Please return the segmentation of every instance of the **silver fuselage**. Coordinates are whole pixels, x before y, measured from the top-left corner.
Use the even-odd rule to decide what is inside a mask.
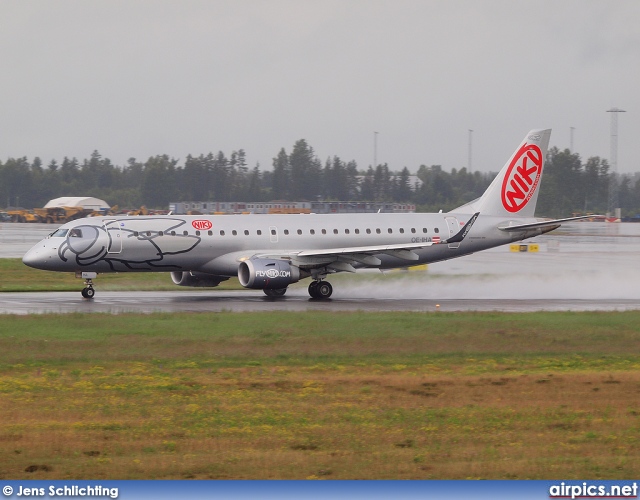
[[[243,215],[185,216],[93,217],[66,223],[46,239],[35,245],[23,258],[24,263],[38,269],[66,272],[156,272],[195,271],[224,276],[236,276],[240,262],[258,255],[279,255],[295,264],[295,253],[301,251],[433,242],[432,246],[415,250],[419,260],[408,260],[386,253],[375,254],[381,263],[373,267],[357,262],[354,267],[396,268],[447,260],[541,234],[541,229],[506,232],[497,228],[509,224],[511,219],[480,215],[462,242],[450,244],[442,243],[457,232],[471,218],[471,214],[441,213],[419,214],[347,214]],[[533,219],[515,218],[519,224],[537,221]]]

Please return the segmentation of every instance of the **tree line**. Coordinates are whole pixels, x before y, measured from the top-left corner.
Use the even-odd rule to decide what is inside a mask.
[[[322,162],[308,143],[302,139],[296,141],[289,153],[283,147],[273,159],[272,170],[261,170],[259,163],[252,168],[247,165],[245,150],[232,151],[227,157],[223,152],[187,156],[183,163],[166,155],[152,156],[143,163],[131,157],[125,165],[115,165],[95,150],[88,159],[65,158],[59,163],[53,159],[47,166],[37,157],[30,161],[25,157],[8,159],[0,164],[0,206],[43,207],[48,200],[63,196],[91,196],[103,199],[112,205],[166,209],[171,201],[270,201],[274,200],[307,201],[325,200],[406,202],[416,204],[419,211],[447,211],[479,197],[493,180],[495,173],[470,172],[465,168],[445,170],[439,165],[420,165],[413,176],[407,167],[394,171],[387,163],[360,169],[355,161],[344,161],[335,155]],[[594,156],[583,163],[579,154],[554,147],[549,150],[541,183],[537,214],[554,217],[565,216],[575,212],[606,213],[610,175],[608,161]],[[618,176],[620,206],[625,214],[640,213],[640,174]]]

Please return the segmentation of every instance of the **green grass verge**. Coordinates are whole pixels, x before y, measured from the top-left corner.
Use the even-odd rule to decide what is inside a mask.
[[[604,369],[620,369],[640,356],[640,311],[613,313],[596,312],[580,313],[571,312],[507,313],[372,313],[368,312],[338,313],[315,312],[293,313],[275,311],[266,313],[160,313],[145,315],[71,314],[22,316],[5,314],[0,322],[0,366],[29,359],[57,363],[66,360],[100,361],[129,359],[148,360],[179,357],[187,359],[216,359],[221,363],[243,363],[249,358],[265,360],[274,363],[314,363],[321,360],[354,362],[373,359],[390,363],[450,363],[459,367],[468,364],[478,370],[490,370],[488,363],[476,364],[474,357],[516,357],[520,361],[534,357],[546,360],[544,366],[549,368],[556,356],[563,358],[553,368],[585,368],[585,360],[589,359],[589,368],[602,365]],[[514,365],[513,370],[522,371],[526,365]]]
[[[81,289],[83,281],[74,277],[74,273],[63,273],[37,270],[24,265],[20,259],[0,259],[0,272],[3,278],[0,284],[0,292],[60,291],[77,291]],[[99,286],[100,290],[109,291],[138,290],[143,291],[159,291],[168,290],[172,291],[189,290],[189,288],[176,286],[172,281],[169,273],[115,273],[111,274],[100,274],[96,282]],[[243,289],[235,277],[217,287],[222,290],[237,289]]]

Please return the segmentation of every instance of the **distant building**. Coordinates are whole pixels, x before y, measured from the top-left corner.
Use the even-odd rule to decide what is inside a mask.
[[[74,207],[80,207],[87,210],[106,212],[112,207],[103,200],[92,197],[60,197],[49,201],[44,207],[45,208]]]
[[[379,202],[349,201],[331,201],[297,202],[278,201],[264,202],[225,202],[203,201],[189,201],[185,202],[171,202],[168,209],[174,214],[186,214],[190,213],[201,214],[227,214],[250,213],[258,214],[279,213],[317,213],[321,214],[336,213],[374,213],[378,212],[387,213],[415,213],[415,204],[405,203]]]

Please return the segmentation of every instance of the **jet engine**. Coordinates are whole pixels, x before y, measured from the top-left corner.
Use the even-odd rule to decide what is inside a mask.
[[[172,281],[177,285],[181,286],[196,287],[217,287],[221,282],[230,279],[227,277],[198,272],[171,272]]]
[[[300,277],[300,269],[283,260],[259,259],[250,259],[242,262],[238,269],[238,276],[240,284],[244,287],[255,289],[281,289],[285,288],[290,284],[299,281]]]

